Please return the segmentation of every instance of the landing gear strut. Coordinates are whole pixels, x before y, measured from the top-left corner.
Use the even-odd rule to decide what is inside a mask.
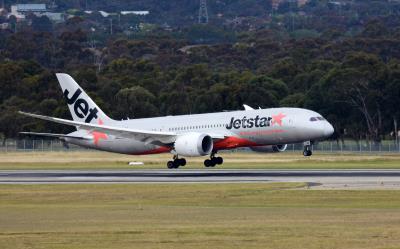
[[[312,154],[311,143],[310,141],[306,141],[305,143],[304,141],[304,146],[303,155],[307,157],[311,156]]]
[[[182,158],[178,158],[178,156],[176,155],[172,158],[174,159],[173,161],[169,161],[167,162],[167,166],[169,169],[178,168],[180,167],[178,166],[185,166],[186,164],[186,159]]]
[[[213,152],[210,157],[210,159],[206,159],[204,162],[205,167],[215,167],[215,165],[219,165],[223,163],[223,158],[221,157],[215,157],[216,152]]]

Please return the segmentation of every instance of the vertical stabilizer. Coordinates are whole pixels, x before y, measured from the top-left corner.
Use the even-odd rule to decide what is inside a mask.
[[[57,73],[56,75],[62,89],[64,97],[67,103],[72,117],[74,121],[97,124],[107,124],[114,121],[108,117],[94,102],[85,92],[75,81],[70,75],[62,73]]]

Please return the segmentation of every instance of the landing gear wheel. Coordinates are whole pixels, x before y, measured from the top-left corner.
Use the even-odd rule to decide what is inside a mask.
[[[174,161],[169,161],[167,162],[167,166],[169,169],[178,168],[181,166],[185,166],[186,164],[186,159],[182,158],[178,158],[178,155],[174,155],[173,160]]]
[[[185,166],[186,164],[186,159],[182,158],[177,160],[179,161],[179,164],[181,166]]]
[[[215,162],[212,161],[214,160],[206,159],[204,162],[205,167],[214,167],[215,166]]]
[[[173,162],[174,166],[174,168],[179,168],[180,164],[180,160],[179,159],[175,159]]]
[[[221,165],[223,162],[223,158],[221,157],[215,157],[214,160],[216,164]]]
[[[213,151],[210,156],[210,159],[205,160],[204,164],[205,164],[206,167],[214,167],[216,165],[221,165],[223,162],[223,158],[221,157],[217,157],[214,155],[218,152],[217,151]]]
[[[169,161],[167,162],[167,166],[169,169],[173,169],[175,166],[174,161]]]
[[[304,148],[303,155],[307,157],[311,156],[312,155],[312,151],[310,147],[310,145],[308,145],[304,146]]]

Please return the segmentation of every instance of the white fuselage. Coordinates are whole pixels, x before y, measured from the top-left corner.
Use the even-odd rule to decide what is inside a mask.
[[[215,135],[223,136],[219,139],[214,141],[214,150],[218,150],[231,149],[239,147],[249,147],[269,145],[276,145],[309,141],[321,140],[330,136],[333,132],[333,128],[330,123],[323,118],[320,114],[306,109],[294,108],[271,108],[269,109],[262,109],[213,113],[188,115],[170,116],[129,120],[113,121],[111,125],[115,127],[155,131],[166,132],[173,132],[178,135],[191,132],[202,133],[209,135]],[[159,145],[135,139],[121,138],[96,132],[90,132],[83,130],[79,130],[70,134],[73,135],[85,136],[89,138],[85,140],[70,138],[66,139],[67,142],[91,148],[113,152],[128,154],[151,154],[167,152],[173,150],[173,146]]]

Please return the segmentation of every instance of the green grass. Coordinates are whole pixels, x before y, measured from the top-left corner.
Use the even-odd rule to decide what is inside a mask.
[[[0,191],[0,248],[66,248],[212,248],[309,248],[400,248],[400,191],[345,191],[309,190],[304,188],[305,184],[299,183],[270,183],[268,184],[136,184],[84,185],[2,185]]]
[[[322,154],[316,153],[311,158],[306,158],[298,153],[287,152],[289,153],[268,154],[250,153],[223,153],[220,155],[224,157],[224,164],[218,168],[231,169],[245,168],[252,169],[330,169],[334,168],[339,169],[369,169],[373,168],[384,169],[400,169],[400,154]],[[101,152],[33,152],[29,153],[0,153],[0,169],[100,169],[166,169],[166,163],[172,156],[168,154],[145,156],[133,156],[116,154]],[[203,161],[205,157],[187,158],[188,165],[185,168],[204,168]],[[143,161],[145,165],[137,166],[129,166],[128,161]]]

